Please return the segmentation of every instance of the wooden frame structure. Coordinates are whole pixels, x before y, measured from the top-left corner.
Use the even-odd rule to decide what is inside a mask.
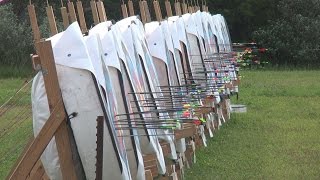
[[[41,71],[43,76],[48,99],[49,107],[51,114],[47,121],[39,133],[27,147],[24,153],[8,177],[9,180],[31,179],[48,179],[40,160],[40,157],[52,138],[55,137],[57,146],[63,179],[67,179],[74,180],[79,178],[75,164],[78,163],[73,158],[73,149],[70,135],[68,127],[67,116],[62,99],[54,59],[51,42],[43,40],[38,25],[34,5],[31,4],[27,6],[34,38],[36,54],[32,56],[34,68]],[[87,33],[88,31],[82,4],[81,1],[77,0],[76,4],[77,14],[74,7],[74,3],[69,1],[66,8],[62,3],[60,10],[65,30],[72,22],[78,21],[83,34]],[[175,139],[190,138],[195,141],[201,148],[202,144],[195,125],[183,124],[181,129],[174,132]],[[183,0],[175,0],[174,5],[175,15],[180,16],[185,13],[193,13],[200,9],[199,3]],[[157,158],[155,154],[148,154],[143,156],[145,167],[146,180],[152,179],[158,176]],[[93,16],[93,20],[95,25],[107,20],[107,16],[105,10],[102,0],[91,0],[90,4]],[[146,0],[139,0],[139,4],[141,19],[144,24],[152,21],[149,8]],[[52,6],[47,5],[46,12],[48,17],[50,30],[52,36],[58,33]],[[121,5],[122,15],[124,18],[135,15],[134,7],[132,0],[128,0],[128,6],[123,0]],[[162,22],[163,18],[158,0],[153,0],[153,7],[155,12],[156,20]],[[192,157],[195,152],[193,147],[189,145],[186,152],[187,160],[192,165]],[[159,142],[166,157],[170,154],[170,145],[164,141]],[[165,5],[167,17],[173,16],[172,6],[169,0],[165,0]],[[173,170],[171,166],[175,164],[169,164],[166,169],[170,172],[160,178],[164,179],[169,179],[170,174]],[[208,11],[206,4],[202,4],[202,11]],[[101,175],[97,175],[97,180],[103,179]],[[234,86],[240,82],[233,82]],[[206,114],[206,110],[199,113]],[[175,165],[179,170],[179,165]]]

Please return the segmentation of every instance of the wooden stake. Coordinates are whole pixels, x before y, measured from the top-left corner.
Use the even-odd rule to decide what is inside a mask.
[[[171,5],[172,4],[168,1],[170,0],[166,0],[165,3],[166,10],[167,14],[167,17],[169,17],[173,16]]]
[[[95,1],[93,0],[91,0],[90,3],[91,8],[94,22],[95,25],[99,24],[99,17],[97,9],[97,5]]]
[[[123,18],[127,18],[128,17],[128,13],[126,4],[123,3],[121,6]]]
[[[35,14],[35,9],[34,5],[28,5],[28,12],[30,20],[31,27],[33,32],[34,37],[34,41],[36,42],[40,41],[41,37],[40,31],[39,28],[37,21],[36,12]]]
[[[188,12],[188,6],[185,2],[185,0],[183,0],[183,1],[182,5],[181,3],[182,9],[183,14],[187,14]]]
[[[205,12],[206,12],[206,6],[204,5],[202,5],[202,11]]]
[[[128,2],[129,14],[130,16],[134,16],[135,15],[134,8],[132,0],[129,0]]]
[[[41,63],[41,66],[43,70],[46,93],[47,93],[49,108],[51,112],[55,108],[62,108],[63,110],[57,114],[61,114],[60,117],[64,120],[58,128],[55,134],[55,139],[56,141],[62,175],[64,179],[76,179],[76,174],[74,164],[73,164],[70,140],[67,128],[66,116],[62,100],[62,97],[59,85],[56,68],[54,61],[53,53],[50,41],[45,41],[37,44],[39,51],[39,55]],[[56,114],[50,113],[54,116]]]
[[[100,22],[104,22],[107,21],[107,18],[103,2],[99,0],[97,3],[97,6],[99,17]]]
[[[56,24],[55,17],[53,11],[52,6],[48,6],[47,8],[46,6],[46,11],[48,18],[49,24],[51,35],[52,36],[53,36],[58,33],[57,27]]]
[[[83,9],[82,3],[81,1],[77,1],[76,4],[78,14],[80,26],[82,33],[84,33],[88,32],[86,23],[84,14]]]
[[[181,5],[179,1],[175,2],[175,10],[176,16],[181,16],[182,14]]]
[[[75,11],[73,2],[68,2],[67,7],[68,5],[69,16],[71,24],[72,23],[76,21],[77,21],[77,19]]]
[[[146,22],[148,22],[146,23],[151,22],[151,14],[150,13],[148,4],[146,0],[143,1],[146,17]]]
[[[67,9],[66,7],[61,7],[60,9],[62,17],[64,29],[68,29],[67,28],[69,25],[69,21]]]
[[[146,14],[144,4],[144,2],[140,0],[139,2],[139,6],[140,10],[141,20],[143,24],[146,24],[147,20],[146,18]]]
[[[22,179],[26,179],[35,165],[50,141],[55,136],[60,163],[63,179],[68,179],[75,180],[77,179],[75,171],[75,168],[73,164],[71,148],[69,140],[69,135],[67,129],[66,115],[58,82],[52,49],[50,41],[43,41],[36,44],[36,49],[38,50],[40,58],[48,100],[48,103],[51,114],[49,118],[40,131],[38,135],[34,140],[13,172],[9,179],[15,180]]]
[[[188,11],[191,15],[193,12],[193,7],[191,6],[188,7]]]
[[[98,116],[96,122],[97,120],[97,142],[96,140],[97,144],[96,153],[97,151],[96,160],[96,180],[102,180],[103,178],[103,146],[104,128],[104,117],[102,116]]]
[[[160,22],[162,21],[162,19],[161,10],[159,6],[159,2],[156,0],[154,0],[153,3],[154,8],[156,16],[156,20]]]

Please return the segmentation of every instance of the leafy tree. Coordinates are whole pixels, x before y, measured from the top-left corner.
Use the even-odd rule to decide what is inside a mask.
[[[221,14],[225,17],[228,24],[233,42],[248,42],[252,40],[252,33],[260,27],[265,25],[268,21],[276,18],[278,13],[277,8],[276,9],[279,0],[215,0],[213,1],[207,0],[208,5],[210,10],[212,14],[217,14],[217,13]]]
[[[254,36],[258,42],[269,48],[269,50],[273,64],[282,66],[282,65],[298,67],[304,66],[310,68],[319,67],[320,49],[320,1],[314,0],[283,0],[278,4],[278,9],[280,13],[278,19],[272,21],[266,26],[255,32]]]
[[[0,12],[1,16],[0,21],[0,63],[3,65],[17,65],[22,66],[26,64],[30,61],[29,55],[32,51],[31,30],[27,24],[18,20],[17,16],[13,13],[11,4],[7,4],[0,7]]]

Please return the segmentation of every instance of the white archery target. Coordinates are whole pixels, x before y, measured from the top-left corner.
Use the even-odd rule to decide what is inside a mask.
[[[231,39],[225,18],[219,14],[213,16],[209,13],[197,11],[196,13],[170,17],[166,21],[148,23],[144,25],[136,16],[126,18],[113,25],[110,21],[99,23],[90,30],[88,36],[84,38],[78,24],[73,22],[67,30],[48,39],[51,40],[57,71],[59,83],[66,110],[68,114],[76,112],[77,116],[71,119],[70,123],[83,167],[87,179],[95,179],[96,166],[96,116],[107,116],[104,125],[104,132],[103,179],[144,180],[145,176],[142,154],[156,154],[160,174],[166,174],[166,166],[159,140],[164,140],[170,144],[171,151],[170,158],[174,160],[178,158],[176,152],[182,153],[186,151],[186,143],[184,138],[175,142],[172,130],[143,128],[130,130],[118,130],[114,125],[116,114],[151,111],[156,108],[143,107],[143,102],[152,95],[138,94],[130,95],[130,93],[153,92],[152,96],[156,98],[162,97],[176,99],[171,97],[169,92],[165,90],[164,86],[179,86],[192,82],[184,79],[189,77],[183,73],[193,73],[192,76],[202,79],[220,77],[219,80],[209,80],[208,83],[226,83],[237,79],[234,65],[228,61],[222,62],[224,67],[220,67],[221,72],[196,74],[196,71],[213,70],[214,63],[205,65],[203,60],[217,53],[232,53],[232,46]],[[31,92],[32,102],[34,136],[38,134],[50,115],[42,74],[38,73],[34,79]],[[62,179],[56,144],[53,137],[41,157],[44,168],[50,179]],[[221,103],[220,95],[238,91],[238,85],[234,89],[222,88],[214,88],[211,93],[215,96],[215,104]],[[165,109],[171,105],[176,108],[178,103],[169,104],[154,100],[159,110]],[[207,118],[206,124],[211,138],[213,136],[211,127],[214,122],[211,113]],[[140,118],[145,119],[158,118],[152,114],[128,115],[132,118]],[[225,120],[220,107],[218,113],[219,128]],[[159,113],[161,117],[170,118],[176,117],[176,113]],[[206,147],[206,139],[203,126],[199,126],[200,134]],[[195,80],[196,84],[204,80]],[[138,101],[133,105],[132,101]],[[231,102],[227,101],[228,107]],[[123,82],[119,82],[122,77]],[[229,110],[227,114],[230,117]]]
[[[57,36],[60,39],[56,40],[52,37],[54,57],[59,63],[64,65],[57,65],[57,73],[66,111],[69,113],[77,112],[79,114],[70,121],[79,154],[87,179],[95,179],[96,147],[96,120],[97,116],[104,115],[98,96],[93,79],[92,73],[84,68],[88,68],[94,72],[94,70],[87,52],[82,36],[78,36],[80,31],[78,24],[73,24],[68,28],[72,29],[64,32],[65,34]],[[105,165],[103,171],[103,178],[128,179],[127,174],[122,174],[122,172],[127,172],[123,162],[117,151],[117,144],[113,144],[111,138],[115,135],[109,131],[105,123],[104,132],[104,157],[103,162]],[[39,112],[39,109],[48,110],[48,108],[36,106],[40,104],[43,105],[47,104],[47,99],[43,97],[45,90],[39,74],[33,84],[33,96],[34,128],[35,135],[38,133],[37,130],[41,129],[41,125],[49,118],[40,114],[48,115],[50,112]],[[51,179],[61,179],[60,165],[57,162],[58,157],[54,145],[46,147],[48,148],[42,156],[43,165]],[[78,59],[86,63],[80,65],[77,61]],[[62,44],[69,45],[68,48],[63,48]],[[68,59],[71,67],[64,66],[68,64]],[[78,49],[79,53],[71,49]],[[74,38],[63,38],[72,36]],[[40,93],[35,94],[35,92],[44,92]],[[54,165],[45,166],[53,163]],[[123,168],[121,173],[120,166]],[[74,36],[70,35],[71,32]]]

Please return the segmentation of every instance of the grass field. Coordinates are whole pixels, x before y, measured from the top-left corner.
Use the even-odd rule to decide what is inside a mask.
[[[29,84],[13,98],[4,106],[0,110],[0,180],[4,179],[23,150],[26,144],[32,135],[32,120],[30,98],[30,84]],[[22,87],[25,83],[26,78],[5,78],[0,80],[0,107]]]
[[[208,147],[197,151],[197,163],[191,169],[187,170],[186,180],[235,179],[320,179],[320,85],[319,80],[320,71],[295,71],[291,72],[285,71],[246,71],[241,73],[244,77],[240,89],[240,98],[237,102],[234,98],[232,103],[239,104],[246,104],[248,107],[248,113],[244,114],[234,114],[231,119],[208,143]],[[32,132],[31,119],[28,119],[13,127],[15,128],[7,135],[0,138],[0,179],[4,179],[20,153],[24,144],[26,143]],[[9,97],[16,92],[17,88],[22,86],[24,79],[17,78],[13,79],[0,79],[0,105]],[[0,114],[0,132],[10,123],[6,117],[5,121]]]
[[[274,72],[270,71],[262,72],[253,72],[247,71],[242,73],[244,77],[241,85],[239,102],[233,99],[233,103],[238,104],[245,104],[248,108],[248,113],[244,114],[234,114],[231,121],[226,124],[208,143],[208,147],[197,152],[197,163],[191,169],[187,171],[186,180],[237,179],[320,179],[320,71]]]

